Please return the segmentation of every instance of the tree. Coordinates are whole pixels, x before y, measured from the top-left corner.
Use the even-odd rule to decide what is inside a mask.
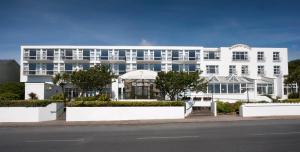
[[[298,91],[298,99],[300,96],[300,60],[293,60],[295,61],[290,61],[288,65],[289,74],[288,75],[285,80],[285,83],[289,85],[293,84],[297,84],[298,88],[297,93]]]
[[[76,71],[71,74],[71,83],[75,86],[81,89],[81,96],[83,96],[89,90],[95,91],[93,92],[99,91],[100,94],[102,94],[107,85],[111,84],[113,79],[115,77],[110,69],[108,65],[97,65],[94,67],[90,68],[87,70],[82,70]]]
[[[36,93],[31,92],[31,93],[28,94],[31,100],[37,100],[38,98]]]
[[[63,97],[64,101],[66,100],[65,93],[65,87],[68,83],[70,80],[70,75],[66,73],[60,74],[61,73],[57,73],[52,79],[53,84],[55,84],[61,87],[63,93]]]
[[[163,96],[168,95],[172,101],[175,100],[175,96],[187,90],[195,91],[197,92],[202,91],[206,89],[207,83],[205,79],[200,77],[201,72],[197,71],[188,73],[189,72],[178,72],[170,71],[166,73],[164,72],[159,72],[158,75],[155,80],[156,86],[161,92]]]

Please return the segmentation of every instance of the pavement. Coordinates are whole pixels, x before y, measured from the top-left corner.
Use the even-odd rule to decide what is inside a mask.
[[[89,121],[79,122],[81,121],[73,122],[67,122],[64,120],[47,121],[43,122],[26,122],[10,123],[4,122],[6,123],[0,122],[0,128],[3,127],[35,127],[56,126],[81,126],[102,125],[137,125],[158,124],[162,124],[183,123],[193,123],[212,122],[216,122],[247,121],[251,121],[278,120],[291,120],[300,121],[300,116],[283,116],[261,117],[241,117],[237,115],[218,115],[217,117],[211,116],[197,116],[189,117],[185,119],[175,119],[153,120],[140,120],[118,121]]]
[[[68,125],[54,126],[46,125],[42,127],[31,126],[23,127],[6,127],[2,126],[0,129],[0,152],[55,152],[59,151],[70,152],[80,152],[84,151],[93,152],[116,152],[120,151],[125,152],[196,152],[273,152],[298,152],[300,148],[300,123],[299,118],[278,119],[262,118],[247,120],[235,117],[234,121],[228,116],[220,116],[216,118],[205,118],[210,121],[188,119],[184,120],[176,120],[175,123],[150,123],[139,125],[141,122],[134,122],[124,125],[120,123],[116,124],[102,125],[85,125]]]

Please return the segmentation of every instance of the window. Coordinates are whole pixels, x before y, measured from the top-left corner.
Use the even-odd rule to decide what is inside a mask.
[[[30,63],[29,66],[29,74],[36,74],[36,63]]]
[[[221,93],[227,93],[227,84],[221,84]]]
[[[34,49],[30,49],[29,52],[30,59],[36,59],[36,51],[38,51]]]
[[[189,64],[189,70],[188,68],[189,72],[195,72],[196,70],[196,65],[194,64]]]
[[[101,55],[100,59],[103,60],[108,60],[108,50],[101,50]]]
[[[241,68],[241,74],[247,75],[248,73],[249,75],[248,69],[248,65],[242,65]]]
[[[264,66],[259,65],[257,70],[257,74],[260,75],[264,75]]]
[[[236,66],[234,65],[229,65],[229,75],[234,74],[236,74]]]
[[[218,83],[214,84],[214,93],[220,93],[220,85],[221,84]]]
[[[260,94],[273,94],[273,84],[257,84],[257,93]]]
[[[137,50],[137,60],[144,60],[144,50]]]
[[[126,64],[119,64],[119,75],[125,74],[126,72]]]
[[[47,60],[53,60],[54,58],[54,49],[47,49]]]
[[[179,65],[177,64],[172,64],[172,71],[179,71]]]
[[[83,52],[83,59],[86,60],[90,60],[90,51],[92,51],[88,49],[84,49]]]
[[[279,75],[280,73],[280,66],[276,66],[272,67],[274,68],[274,75]]]
[[[273,61],[280,61],[280,53],[278,52],[273,52]]]
[[[237,60],[248,60],[248,52],[233,52],[233,54],[232,58],[234,61]]]
[[[189,60],[195,60],[196,58],[195,54],[195,50],[189,50]]]
[[[144,64],[137,64],[137,70],[143,70],[144,68]]]
[[[125,50],[119,50],[119,60],[126,60]]]
[[[204,59],[220,59],[220,52],[218,51],[204,51]]]
[[[234,88],[232,83],[229,83],[228,86],[228,93],[234,93],[234,89],[232,88]]]
[[[159,50],[155,50],[154,53],[154,60],[161,60],[161,51]]]
[[[65,64],[65,72],[67,73],[71,73],[73,68],[73,65],[69,63]]]
[[[257,60],[260,61],[264,61],[264,52],[257,52]]]
[[[156,71],[161,71],[161,64],[154,64],[153,66],[153,70]]]
[[[217,74],[218,72],[218,65],[208,65],[207,64],[206,69],[207,74]]]
[[[90,68],[90,64],[82,64],[82,70],[88,70]]]
[[[54,65],[52,63],[48,63],[46,66],[47,71],[47,75],[53,75],[53,73]]]
[[[240,93],[240,84],[234,84],[234,93]]]
[[[179,60],[179,51],[177,50],[173,50],[172,53],[172,60]]]

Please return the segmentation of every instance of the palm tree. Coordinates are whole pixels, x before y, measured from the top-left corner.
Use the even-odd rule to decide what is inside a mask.
[[[57,73],[52,79],[53,84],[57,85],[61,87],[63,93],[63,97],[64,101],[66,101],[65,98],[65,87],[69,81],[69,75],[66,73],[62,73],[64,74]]]

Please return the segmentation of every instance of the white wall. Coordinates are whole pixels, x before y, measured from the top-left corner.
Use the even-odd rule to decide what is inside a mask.
[[[45,121],[56,120],[58,116],[59,116],[62,114],[63,110],[63,103],[52,103],[45,107],[0,107],[0,122],[36,122]]]
[[[296,115],[300,115],[300,104],[296,103],[258,103],[254,104],[254,103],[252,104],[244,104],[241,106],[240,107],[240,116],[245,117],[250,117],[269,116],[283,116]]]
[[[36,94],[38,98],[38,99],[43,100],[44,98],[44,83],[25,83],[25,99],[30,99],[29,94],[32,92]]]
[[[67,107],[66,116],[66,121],[110,121],[131,120],[140,120],[161,119],[183,119],[184,117],[184,107]]]
[[[36,94],[37,94],[38,99],[42,100],[47,99],[48,99],[55,94],[61,92],[61,88],[58,86],[52,84],[46,83],[25,83],[25,99],[30,99],[29,95],[28,94],[32,92]]]

